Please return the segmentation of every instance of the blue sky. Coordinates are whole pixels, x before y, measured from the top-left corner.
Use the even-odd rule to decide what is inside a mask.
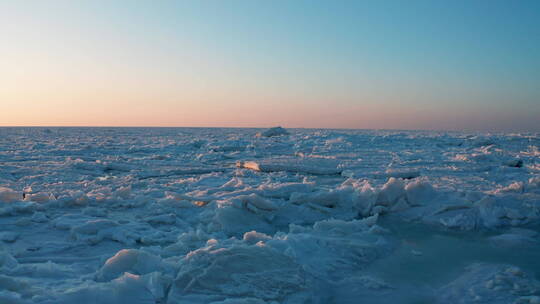
[[[180,126],[262,126],[419,129],[454,129],[508,131],[540,131],[540,1],[249,1],[0,1],[0,62],[5,68],[0,71],[0,100],[5,105],[0,124],[7,125],[127,125]]]

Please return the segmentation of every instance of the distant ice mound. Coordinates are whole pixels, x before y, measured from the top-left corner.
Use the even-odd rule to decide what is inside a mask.
[[[280,126],[276,127],[274,127],[267,130],[263,132],[260,132],[255,135],[258,137],[272,137],[276,136],[289,135],[289,132]]]

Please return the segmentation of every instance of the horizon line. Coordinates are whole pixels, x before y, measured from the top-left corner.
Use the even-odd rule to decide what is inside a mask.
[[[487,133],[531,133],[538,134],[540,131],[523,130],[505,131],[470,129],[463,129],[459,130],[455,129],[409,129],[405,128],[403,129],[391,128],[387,129],[381,128],[349,128],[337,127],[333,128],[323,127],[284,127],[280,125],[276,125],[271,127],[251,126],[244,127],[238,126],[174,126],[130,125],[113,126],[105,125],[37,125],[0,125],[0,128],[157,128],[175,128],[198,129],[267,129],[275,127],[282,127],[286,129],[324,130],[346,130],[369,131],[405,131],[428,132],[456,132]]]

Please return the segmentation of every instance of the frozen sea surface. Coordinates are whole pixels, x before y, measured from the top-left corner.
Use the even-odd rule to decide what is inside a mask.
[[[407,131],[275,129],[147,128],[0,128],[0,303],[198,303],[231,304],[291,303],[540,303],[540,135]]]

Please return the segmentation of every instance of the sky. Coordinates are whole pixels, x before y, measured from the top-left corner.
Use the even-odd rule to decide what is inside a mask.
[[[269,127],[273,126],[319,128],[474,130],[487,131],[540,131],[540,1],[459,0],[363,1],[269,0],[171,1],[84,1],[76,0],[36,1],[0,0],[0,126],[182,126],[205,127]]]

